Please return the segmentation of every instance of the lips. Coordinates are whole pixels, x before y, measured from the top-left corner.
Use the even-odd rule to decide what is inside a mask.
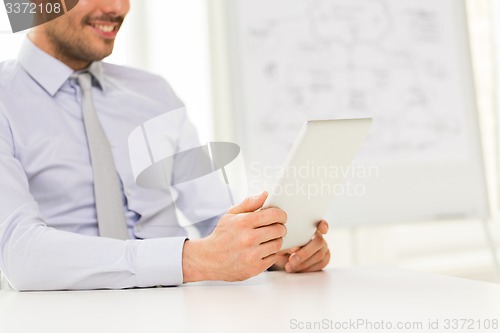
[[[100,25],[96,24],[94,25],[90,25],[95,28],[103,31],[108,33],[117,30],[117,26],[115,25]]]
[[[114,38],[116,35],[119,29],[120,25],[119,23],[109,22],[89,22],[88,25],[89,26],[99,35],[106,38]]]

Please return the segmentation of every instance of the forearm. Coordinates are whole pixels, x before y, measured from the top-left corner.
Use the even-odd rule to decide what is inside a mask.
[[[100,288],[116,289],[135,287],[146,287],[158,285],[177,285],[182,283],[182,273],[181,262],[183,238],[123,241],[105,238],[84,236],[47,227],[36,215],[35,204],[28,204],[0,224],[0,268],[16,290],[102,289]]]

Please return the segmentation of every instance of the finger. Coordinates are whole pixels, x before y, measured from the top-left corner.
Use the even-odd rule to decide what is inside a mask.
[[[234,206],[228,210],[229,215],[230,214],[237,214],[241,213],[254,212],[260,208],[261,208],[267,198],[268,194],[267,192],[262,192],[262,193],[256,196],[247,198],[239,204]]]
[[[261,259],[263,260],[261,262],[262,266],[262,271],[266,270],[267,269],[276,263],[278,257],[277,254],[272,254],[268,256]]]
[[[329,229],[329,225],[327,221],[323,220],[322,219],[318,225],[317,229],[321,234],[325,234],[327,233]]]
[[[304,270],[315,265],[320,262],[322,262],[325,257],[329,251],[327,247],[325,246],[315,253],[308,259],[302,262],[298,265],[292,265],[292,270],[296,272]]]
[[[269,256],[270,255],[275,254],[279,251],[281,247],[283,242],[282,238],[278,238],[259,245],[259,251],[261,258],[264,258]]]
[[[331,256],[330,251],[328,251],[323,259],[319,262],[297,272],[298,273],[312,272],[319,271],[323,269],[327,266],[330,261]]]
[[[282,254],[280,250],[277,254],[277,259],[274,265],[273,264],[274,270],[284,270],[285,268],[285,266],[288,262],[289,256],[288,254]]]
[[[246,219],[245,223],[248,223],[252,228],[257,228],[270,225],[276,223],[282,224],[286,223],[287,217],[286,213],[282,210],[278,208],[268,208],[249,214],[244,218]]]
[[[282,238],[286,235],[287,231],[286,226],[282,224],[278,223],[275,223],[271,225],[258,228],[255,231],[256,235],[256,239],[259,244],[267,242],[278,238]]]
[[[290,256],[290,262],[292,266],[297,267],[303,262],[307,260],[324,246],[326,246],[326,243],[323,238],[321,234],[316,233],[310,242],[296,252]]]
[[[282,249],[280,252],[280,254],[285,255],[291,255],[291,254],[296,252],[301,248],[296,246],[297,247],[294,247],[286,249]]]

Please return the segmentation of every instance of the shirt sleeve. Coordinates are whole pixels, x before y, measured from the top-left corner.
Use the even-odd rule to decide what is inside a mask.
[[[30,192],[28,180],[21,164],[15,157],[14,145],[8,121],[0,103],[0,269],[15,290],[68,290],[91,289],[117,289],[135,287],[147,287],[159,285],[169,286],[182,284],[182,252],[185,238],[181,237],[126,241],[97,237],[93,237],[57,230],[48,226],[42,218],[37,204]]]

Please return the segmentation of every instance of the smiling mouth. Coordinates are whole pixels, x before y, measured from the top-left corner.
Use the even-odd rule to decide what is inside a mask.
[[[94,32],[94,33],[103,38],[108,39],[114,39],[116,36],[123,22],[123,17],[119,16],[112,16],[104,15],[100,17],[86,17],[83,22],[83,23],[91,28]]]
[[[95,29],[96,29],[106,33],[117,32],[119,28],[119,24],[118,23],[104,22],[92,22],[87,24]]]
[[[94,23],[96,24],[89,24],[90,26],[94,28],[102,31],[106,33],[117,32],[118,30],[118,24],[100,24]]]

